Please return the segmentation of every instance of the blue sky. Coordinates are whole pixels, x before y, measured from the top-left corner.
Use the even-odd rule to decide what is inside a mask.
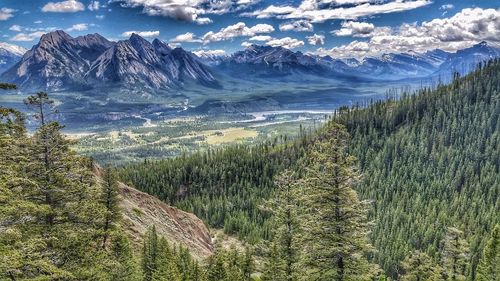
[[[485,40],[497,45],[500,41],[500,13],[498,1],[486,0],[479,1],[403,0],[311,0],[276,1],[264,0],[97,0],[51,0],[0,0],[0,41],[28,48],[37,43],[41,34],[50,30],[61,29],[74,36],[97,32],[111,40],[124,40],[131,31],[139,32],[148,39],[157,38],[193,51],[233,52],[253,43],[274,46],[282,46],[290,49],[342,57],[352,56],[356,57],[371,56],[386,52],[423,51],[440,48],[452,51]]]

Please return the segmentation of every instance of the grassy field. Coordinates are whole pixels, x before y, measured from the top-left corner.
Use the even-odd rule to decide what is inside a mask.
[[[149,159],[158,159],[166,157],[174,157],[185,153],[189,153],[240,143],[250,144],[266,141],[271,141],[275,138],[282,136],[293,137],[298,135],[300,126],[305,130],[313,130],[325,120],[325,113],[306,112],[258,113],[258,118],[243,120],[221,120],[206,116],[177,117],[160,121],[147,121],[139,126],[126,126],[119,129],[103,130],[88,132],[66,132],[70,138],[77,140],[75,148],[78,152],[92,157],[101,163],[111,163],[117,165]]]

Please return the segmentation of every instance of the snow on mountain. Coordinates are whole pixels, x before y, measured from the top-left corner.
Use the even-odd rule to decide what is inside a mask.
[[[22,47],[2,42],[0,42],[0,74],[2,73],[11,67],[19,61],[23,55],[27,50]]]
[[[137,34],[132,34],[129,39],[116,42],[111,42],[98,34],[91,34],[74,38],[63,31],[55,31],[41,36],[40,42],[25,54],[20,62],[0,76],[2,80],[17,84],[23,88],[55,90],[91,88],[110,83],[114,83],[118,86],[124,86],[145,87],[153,89],[167,88],[180,85],[187,79],[191,79],[204,85],[217,85],[215,78],[207,67],[198,61],[194,55],[180,48],[172,49],[166,44],[158,40],[151,43]]]

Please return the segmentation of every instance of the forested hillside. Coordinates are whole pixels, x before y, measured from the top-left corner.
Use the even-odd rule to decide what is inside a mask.
[[[498,60],[489,63],[468,76],[461,78],[456,77],[450,85],[441,86],[434,90],[425,89],[414,95],[404,97],[397,101],[378,102],[365,109],[343,110],[337,120],[346,125],[352,137],[349,147],[351,153],[357,157],[364,179],[357,189],[361,197],[374,200],[371,216],[375,223],[371,237],[377,250],[376,259],[392,276],[399,271],[399,263],[409,251],[417,249],[437,258],[446,227],[454,227],[463,232],[470,246],[471,271],[466,274],[472,278],[487,237],[496,223],[500,223],[500,66]]]
[[[16,110],[0,107],[0,280],[118,280],[211,281],[250,280],[250,274],[254,271],[252,256],[249,251],[245,253],[217,248],[212,256],[201,264],[193,258],[188,249],[177,245],[185,244],[192,237],[176,240],[174,245],[168,241],[176,238],[172,233],[190,234],[189,229],[172,229],[160,233],[168,233],[171,237],[161,237],[154,224],[145,224],[140,226],[148,229],[140,246],[132,244],[123,219],[123,199],[120,195],[120,187],[113,169],[109,167],[95,173],[92,160],[78,155],[70,148],[73,143],[60,132],[62,125],[52,120],[53,102],[46,93],[41,92],[26,99],[27,106],[32,109],[39,128],[31,135],[27,134],[24,115]],[[159,205],[173,217],[175,210]],[[143,210],[136,207],[134,216],[141,217]],[[13,89],[14,85],[0,84],[0,88]],[[129,195],[126,203],[132,202]]]
[[[455,77],[450,85],[439,86],[435,89],[424,89],[415,94],[403,96],[399,99],[374,103],[367,107],[343,108],[331,122],[344,124],[351,137],[347,144],[348,151],[359,159],[356,163],[362,174],[359,184],[354,187],[361,198],[371,201],[368,216],[374,223],[369,236],[375,251],[368,255],[371,260],[379,264],[389,276],[398,277],[416,266],[411,263],[421,259],[428,260],[430,266],[445,279],[455,274],[448,275],[450,252],[460,253],[460,272],[456,274],[473,280],[484,247],[495,224],[499,223],[500,156],[499,141],[500,135],[499,60],[493,60],[466,77]],[[297,177],[306,177],[311,159],[307,156],[317,143],[330,135],[332,126],[328,125],[316,133],[285,145],[265,145],[255,148],[237,147],[230,149],[157,162],[146,162],[121,169],[121,176],[135,186],[186,210],[191,210],[214,227],[224,227],[228,233],[239,233],[241,237],[255,243],[260,238],[268,239],[276,234],[270,229],[277,229],[275,220],[269,220],[274,214],[264,207],[266,199],[277,196],[274,192],[273,177],[286,169],[298,170]],[[460,241],[453,252],[449,249],[453,239]],[[294,206],[306,204],[299,200]],[[298,189],[305,188],[302,182]]]
[[[268,198],[272,193],[274,176],[285,168],[293,165],[304,153],[304,147],[298,143],[287,143],[282,140],[275,140],[273,144],[264,144],[253,147],[238,146],[160,161],[145,161],[144,163],[126,166],[120,169],[121,178],[136,187],[182,209],[196,214],[212,227],[217,228],[223,228],[229,234],[239,233],[240,237],[255,243],[261,238],[269,238],[269,226],[266,222],[269,216],[259,210],[263,198]]]

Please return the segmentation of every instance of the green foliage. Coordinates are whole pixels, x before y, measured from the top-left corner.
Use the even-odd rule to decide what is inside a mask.
[[[355,168],[354,158],[347,153],[347,132],[343,127],[331,122],[325,129],[326,133],[312,145],[307,155],[307,165],[300,197],[303,213],[301,219],[301,227],[306,229],[302,242],[304,259],[303,263],[307,276],[307,280],[370,280],[378,273],[376,265],[369,265],[365,255],[372,250],[367,237],[370,225],[367,219],[369,202],[359,200],[354,188],[358,181],[359,174]]]
[[[430,256],[417,250],[409,255],[405,259],[402,263],[403,275],[401,279],[403,281],[437,281],[442,280],[441,273],[441,269]]]
[[[5,90],[17,89],[17,86],[14,84],[4,83],[0,83],[0,89]]]
[[[184,248],[180,248],[177,250],[173,247],[170,246],[164,237],[158,237],[155,226],[154,225],[148,229],[143,242],[142,257],[142,280],[163,281],[199,281],[204,280],[204,276],[197,262],[193,260],[188,250]]]
[[[248,281],[252,280],[251,276],[255,269],[255,266],[252,254],[250,248],[246,248],[244,253],[239,252],[236,248],[232,247],[231,249],[227,250],[222,249],[220,246],[217,246],[215,254],[208,259],[208,263],[206,267],[206,271],[207,281]]]
[[[299,251],[301,226],[299,220],[299,204],[297,196],[299,182],[298,181],[295,174],[289,170],[285,170],[281,174],[277,176],[275,181],[276,187],[275,194],[272,199],[266,202],[266,209],[272,213],[273,237],[267,258],[269,263],[265,266],[272,268],[263,276],[263,280],[286,280],[290,281],[298,279],[299,271],[298,264],[300,252]]]
[[[103,229],[103,237],[102,246],[105,250],[108,241],[110,232],[116,229],[121,216],[119,208],[119,196],[118,183],[116,173],[110,166],[106,166],[102,174],[102,191],[100,203],[105,206],[106,212],[104,220]]]
[[[303,153],[301,143],[293,143],[285,146],[273,144],[265,144],[254,147],[242,146],[236,146],[221,150],[210,151],[177,158],[159,161],[147,161],[143,163],[126,166],[120,169],[120,177],[126,182],[145,192],[154,195],[168,203],[195,214],[211,226],[217,228],[223,228],[227,234],[238,234],[241,238],[253,243],[263,237],[269,239],[270,230],[267,222],[269,215],[259,209],[265,199],[269,197],[274,188],[273,177],[283,169],[292,166]]]
[[[491,237],[488,241],[486,245],[478,267],[477,278],[478,281],[496,280],[500,280],[500,225],[496,225],[493,230]]]
[[[342,109],[335,120],[345,125],[352,137],[349,143],[349,151],[358,158],[363,178],[357,190],[361,198],[373,199],[374,204],[369,216],[375,223],[370,239],[377,250],[374,258],[390,276],[395,277],[400,270],[399,265],[409,251],[420,250],[435,258],[439,258],[440,244],[445,235],[447,227],[454,226],[464,231],[464,236],[470,245],[470,269],[467,277],[473,280],[478,260],[490,231],[500,220],[499,208],[500,204],[500,101],[500,62],[496,59],[470,75],[456,79],[450,85],[438,87],[434,90],[424,89],[414,95],[403,96],[400,100],[392,100],[376,102],[366,108]]]
[[[0,176],[0,279],[27,280],[110,280],[117,276],[117,271],[109,269],[129,268],[131,255],[124,237],[118,233],[108,234],[114,246],[113,250],[101,249],[102,226],[106,216],[106,207],[97,200],[102,192],[101,188],[96,182],[91,170],[91,161],[77,155],[70,149],[71,142],[64,138],[60,131],[61,127],[57,122],[47,122],[46,116],[51,112],[37,110],[41,126],[31,137],[27,135],[21,114],[13,110],[1,108],[0,113],[0,155],[2,172]],[[51,102],[48,96],[42,94],[28,98],[28,104],[39,109],[48,109]],[[114,280],[131,280],[128,277]],[[116,246],[121,240],[121,247]]]
[[[466,280],[466,270],[468,269],[469,257],[469,247],[468,243],[464,240],[463,236],[463,232],[457,229],[452,227],[448,227],[447,231],[442,243],[443,247],[441,254],[442,263],[443,269],[443,276],[448,280]]]

